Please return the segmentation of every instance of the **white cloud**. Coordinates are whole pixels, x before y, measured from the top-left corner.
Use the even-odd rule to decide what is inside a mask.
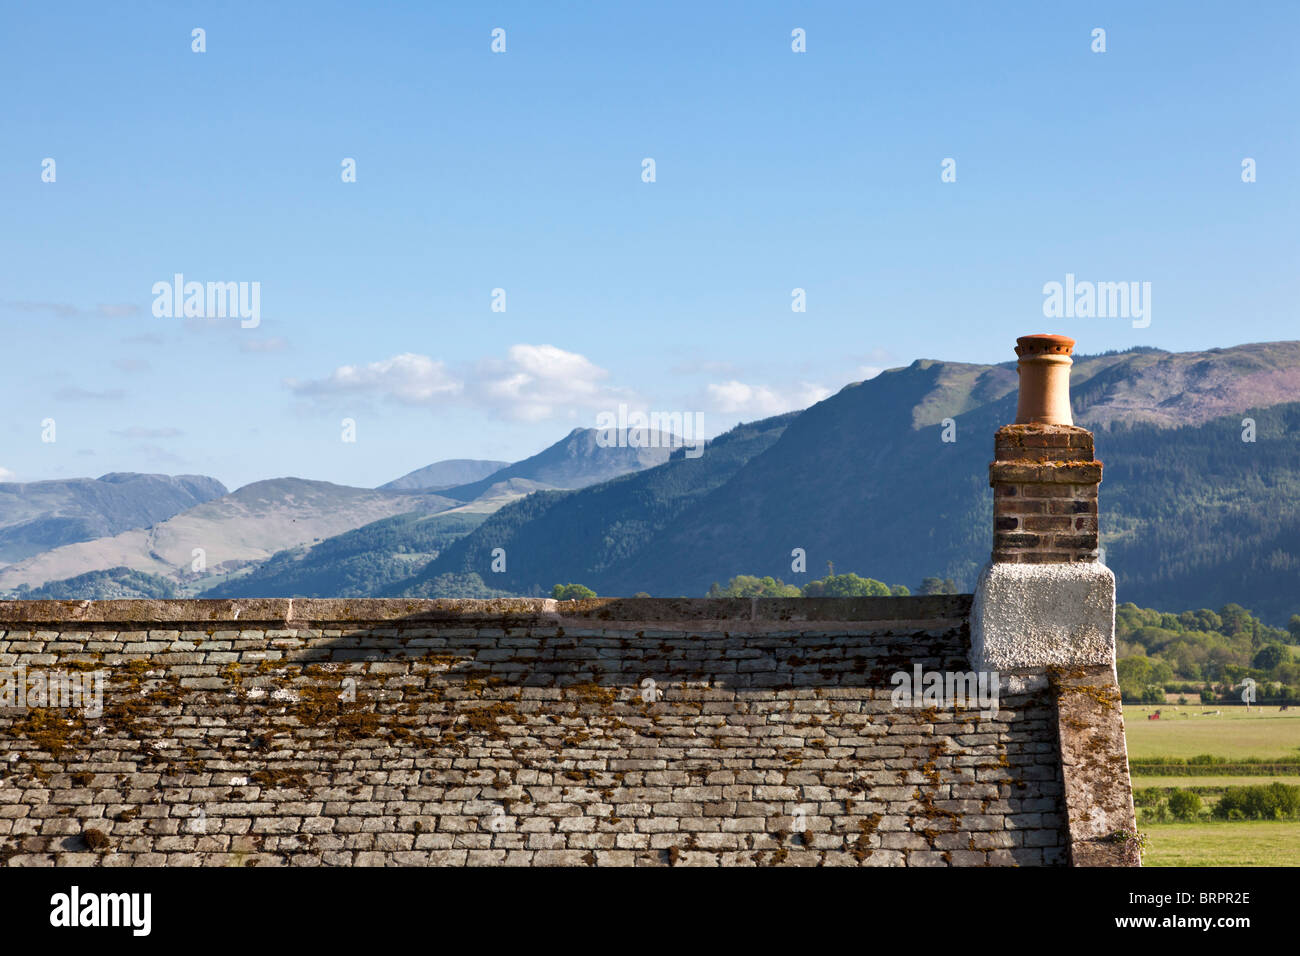
[[[707,391],[709,401],[720,413],[764,417],[798,409],[803,409],[829,396],[832,392],[823,386],[807,383],[780,388],[763,385],[752,385],[733,380],[723,383],[708,384]]]
[[[444,363],[425,356],[412,353],[402,353],[391,358],[362,365],[346,365],[336,368],[327,378],[310,381],[286,380],[286,385],[297,394],[307,397],[322,398],[347,394],[369,393],[410,405],[428,404],[457,395],[463,390],[463,383],[451,376]]]
[[[859,381],[864,381],[872,379],[882,373],[885,369],[879,366],[865,365],[858,367],[856,374]]]
[[[428,405],[456,401],[483,409],[508,420],[534,422],[556,417],[572,417],[580,410],[606,408],[629,396],[604,384],[609,373],[578,353],[569,352],[552,345],[515,344],[509,348],[504,358],[485,359],[456,373],[443,362],[424,355],[406,353],[364,365],[341,366],[324,378],[313,380],[288,379],[285,383],[298,396],[322,401],[345,395],[369,395],[413,405]]]
[[[544,420],[569,409],[603,407],[617,400],[618,396],[601,383],[609,374],[583,356],[549,345],[518,344],[511,347],[506,360],[491,360],[479,363],[478,380],[471,385],[471,398],[503,417],[530,422]]]
[[[0,482],[13,482],[17,480],[16,474],[12,471],[4,467],[0,467]]]

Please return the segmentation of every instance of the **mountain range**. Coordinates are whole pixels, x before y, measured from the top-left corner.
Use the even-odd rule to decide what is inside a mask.
[[[509,462],[501,461],[466,459],[451,459],[433,463],[379,486],[377,490],[394,491],[435,491],[477,481],[509,466]]]
[[[603,444],[603,432],[590,428],[576,428],[560,441],[529,458],[502,468],[476,481],[442,490],[446,496],[467,502],[491,495],[495,489],[510,488],[525,492],[553,489],[579,489],[626,474],[661,464],[669,458],[671,437],[659,431],[647,431],[643,448]]]
[[[279,550],[325,539],[379,519],[406,512],[445,510],[458,503],[433,494],[417,495],[356,488],[296,478],[282,478],[256,482],[183,511],[157,523],[82,542],[58,546],[0,569],[0,590],[39,585],[93,571],[119,567],[162,577],[175,583],[199,586],[271,557]]]
[[[446,543],[476,527],[485,515],[537,489],[580,488],[666,460],[669,448],[604,447],[596,429],[576,429],[541,453],[516,463],[455,459],[436,462],[372,490],[290,477],[254,482],[231,493],[213,479],[194,476],[108,475],[101,479],[0,486],[0,535],[13,529],[8,565],[0,565],[0,593],[37,589],[41,595],[160,596],[174,591],[240,593],[247,588],[302,588],[315,578],[309,569],[289,570],[299,557],[328,540],[312,559],[330,565],[325,589],[379,586],[404,568],[410,574],[437,555]],[[362,564],[383,564],[385,573],[372,568],[348,577],[348,550],[362,545],[381,549],[383,560],[371,555]],[[392,518],[404,519],[338,543],[334,537]],[[430,524],[409,520],[444,512],[462,516]],[[647,439],[666,446],[665,436],[655,433]],[[74,526],[65,515],[71,511],[80,523]],[[178,496],[176,489],[190,490],[189,497]],[[35,529],[46,529],[44,538],[36,538]]]
[[[203,596],[474,596],[547,594],[555,583],[582,583],[602,594],[697,595],[737,574],[769,574],[795,584],[834,568],[913,586],[926,576],[948,577],[968,591],[990,551],[991,503],[986,474],[996,428],[1014,418],[1017,380],[1014,361],[995,365],[920,360],[847,386],[811,408],[739,426],[709,442],[702,456],[688,459],[680,448],[602,448],[594,429],[577,429],[533,458],[511,465],[463,460],[440,462],[370,491],[292,479],[257,483],[136,528],[53,548],[0,569],[0,589],[39,585],[118,566],[159,577]],[[1071,377],[1075,423],[1093,429],[1105,471],[1101,490],[1102,544],[1124,600],[1169,611],[1236,602],[1277,624],[1300,606],[1300,342],[1276,342],[1177,354],[1149,348],[1076,358]],[[189,544],[210,538],[207,576],[189,573]],[[791,569],[798,548],[806,557],[806,573]],[[139,582],[116,575],[115,589]]]
[[[96,539],[162,521],[194,506],[226,494],[228,489],[216,479],[194,475],[167,476],[154,474],[112,473],[96,478],[63,479],[23,483],[0,483],[0,563],[19,561],[59,546]]]
[[[921,360],[848,387],[801,413],[744,426],[710,444],[698,461],[677,456],[665,465],[575,493],[535,495],[501,509],[392,594],[429,595],[429,582],[472,573],[517,594],[547,593],[554,583],[582,582],[602,594],[697,595],[741,572],[803,582],[792,569],[794,549],[803,549],[811,576],[823,574],[827,563],[893,583],[939,575],[969,591],[991,547],[991,499],[986,475],[995,430],[1014,419],[1017,382],[1014,363],[991,366]],[[1122,599],[1168,610],[1239,602],[1277,623],[1300,607],[1300,343],[1286,341],[1183,354],[1146,350],[1077,358],[1072,374],[1075,422],[1096,431],[1098,454],[1107,464],[1101,489],[1104,560],[1116,571]],[[487,574],[495,547],[510,555],[506,572]],[[1254,418],[1254,441],[1243,441],[1243,418]],[[952,442],[944,442],[944,419],[951,419]]]

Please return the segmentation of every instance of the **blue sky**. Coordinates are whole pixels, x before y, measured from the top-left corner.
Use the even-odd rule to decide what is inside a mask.
[[[1085,353],[1145,344],[1181,351],[1297,337],[1300,5],[662,3],[82,4],[8,3],[0,33],[0,312],[7,358],[0,393],[0,479],[29,480],[124,471],[211,474],[232,486],[286,474],[371,486],[443,457],[523,458],[621,401],[658,411],[703,411],[708,433],[812,401],[870,373],[921,358],[1004,362],[1019,333],[1065,331]],[[1085,280],[1151,282],[1151,326],[1114,318],[1044,320],[1042,286],[1072,273]],[[261,325],[153,316],[153,285],[178,273],[193,281],[260,282]],[[807,312],[791,312],[791,289],[806,289]],[[957,182],[940,182],[941,161],[956,159]],[[343,158],[356,159],[357,182],[340,181]],[[1241,182],[1243,158],[1256,160],[1258,182]],[[356,420],[356,442],[340,441],[342,418]],[[807,53],[791,51],[792,29],[806,30]],[[191,52],[193,28],[206,30],[206,53]],[[1093,28],[1106,29],[1106,53],[1091,51]],[[495,288],[506,289],[506,312],[490,310]],[[506,30],[506,53],[491,52],[496,27]],[[55,159],[56,182],[42,182],[43,159]],[[42,420],[55,419],[56,441],[42,442]],[[641,181],[645,157],[655,159],[656,182]]]

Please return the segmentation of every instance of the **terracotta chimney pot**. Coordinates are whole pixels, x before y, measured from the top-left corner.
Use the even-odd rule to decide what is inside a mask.
[[[1017,338],[1019,388],[1015,424],[1040,424],[1073,425],[1069,393],[1069,377],[1075,340],[1062,335],[1052,334],[1035,334]]]

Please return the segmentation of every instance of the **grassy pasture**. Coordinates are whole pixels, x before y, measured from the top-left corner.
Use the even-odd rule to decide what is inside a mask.
[[[1300,708],[1256,707],[1169,704],[1124,706],[1124,721],[1130,759],[1184,761],[1206,754],[1229,761],[1249,760],[1278,761],[1300,758]],[[1300,865],[1300,821],[1222,821],[1201,819],[1194,822],[1142,823],[1139,828],[1150,841],[1142,862],[1148,866],[1243,866]],[[1300,786],[1300,768],[1252,774],[1249,765],[1236,765],[1226,774],[1207,773],[1193,764],[1187,775],[1144,773],[1141,765],[1133,768],[1133,788],[1221,788],[1279,782]],[[1207,809],[1217,802],[1218,793],[1202,795]],[[1157,708],[1162,712],[1159,720],[1146,719]]]
[[[1171,787],[1188,788],[1222,788],[1232,786],[1240,786],[1268,784],[1276,782],[1292,785],[1300,785],[1300,775],[1286,774],[1262,776],[1231,775],[1181,776],[1164,775],[1156,776],[1144,776],[1136,771],[1132,777],[1132,785],[1135,790],[1153,787],[1167,788]]]
[[[1124,707],[1124,720],[1129,756],[1133,759],[1160,757],[1186,759],[1206,754],[1227,758],[1294,758],[1300,756],[1300,707],[1282,711],[1277,707],[1221,707],[1213,705],[1192,705],[1180,707],[1172,705],[1129,705]],[[1157,709],[1161,711],[1160,720],[1149,720],[1147,716]]]
[[[1149,846],[1143,857],[1143,866],[1300,866],[1300,822],[1246,821],[1228,822],[1212,821],[1188,823],[1145,823],[1140,829],[1148,836]]]

